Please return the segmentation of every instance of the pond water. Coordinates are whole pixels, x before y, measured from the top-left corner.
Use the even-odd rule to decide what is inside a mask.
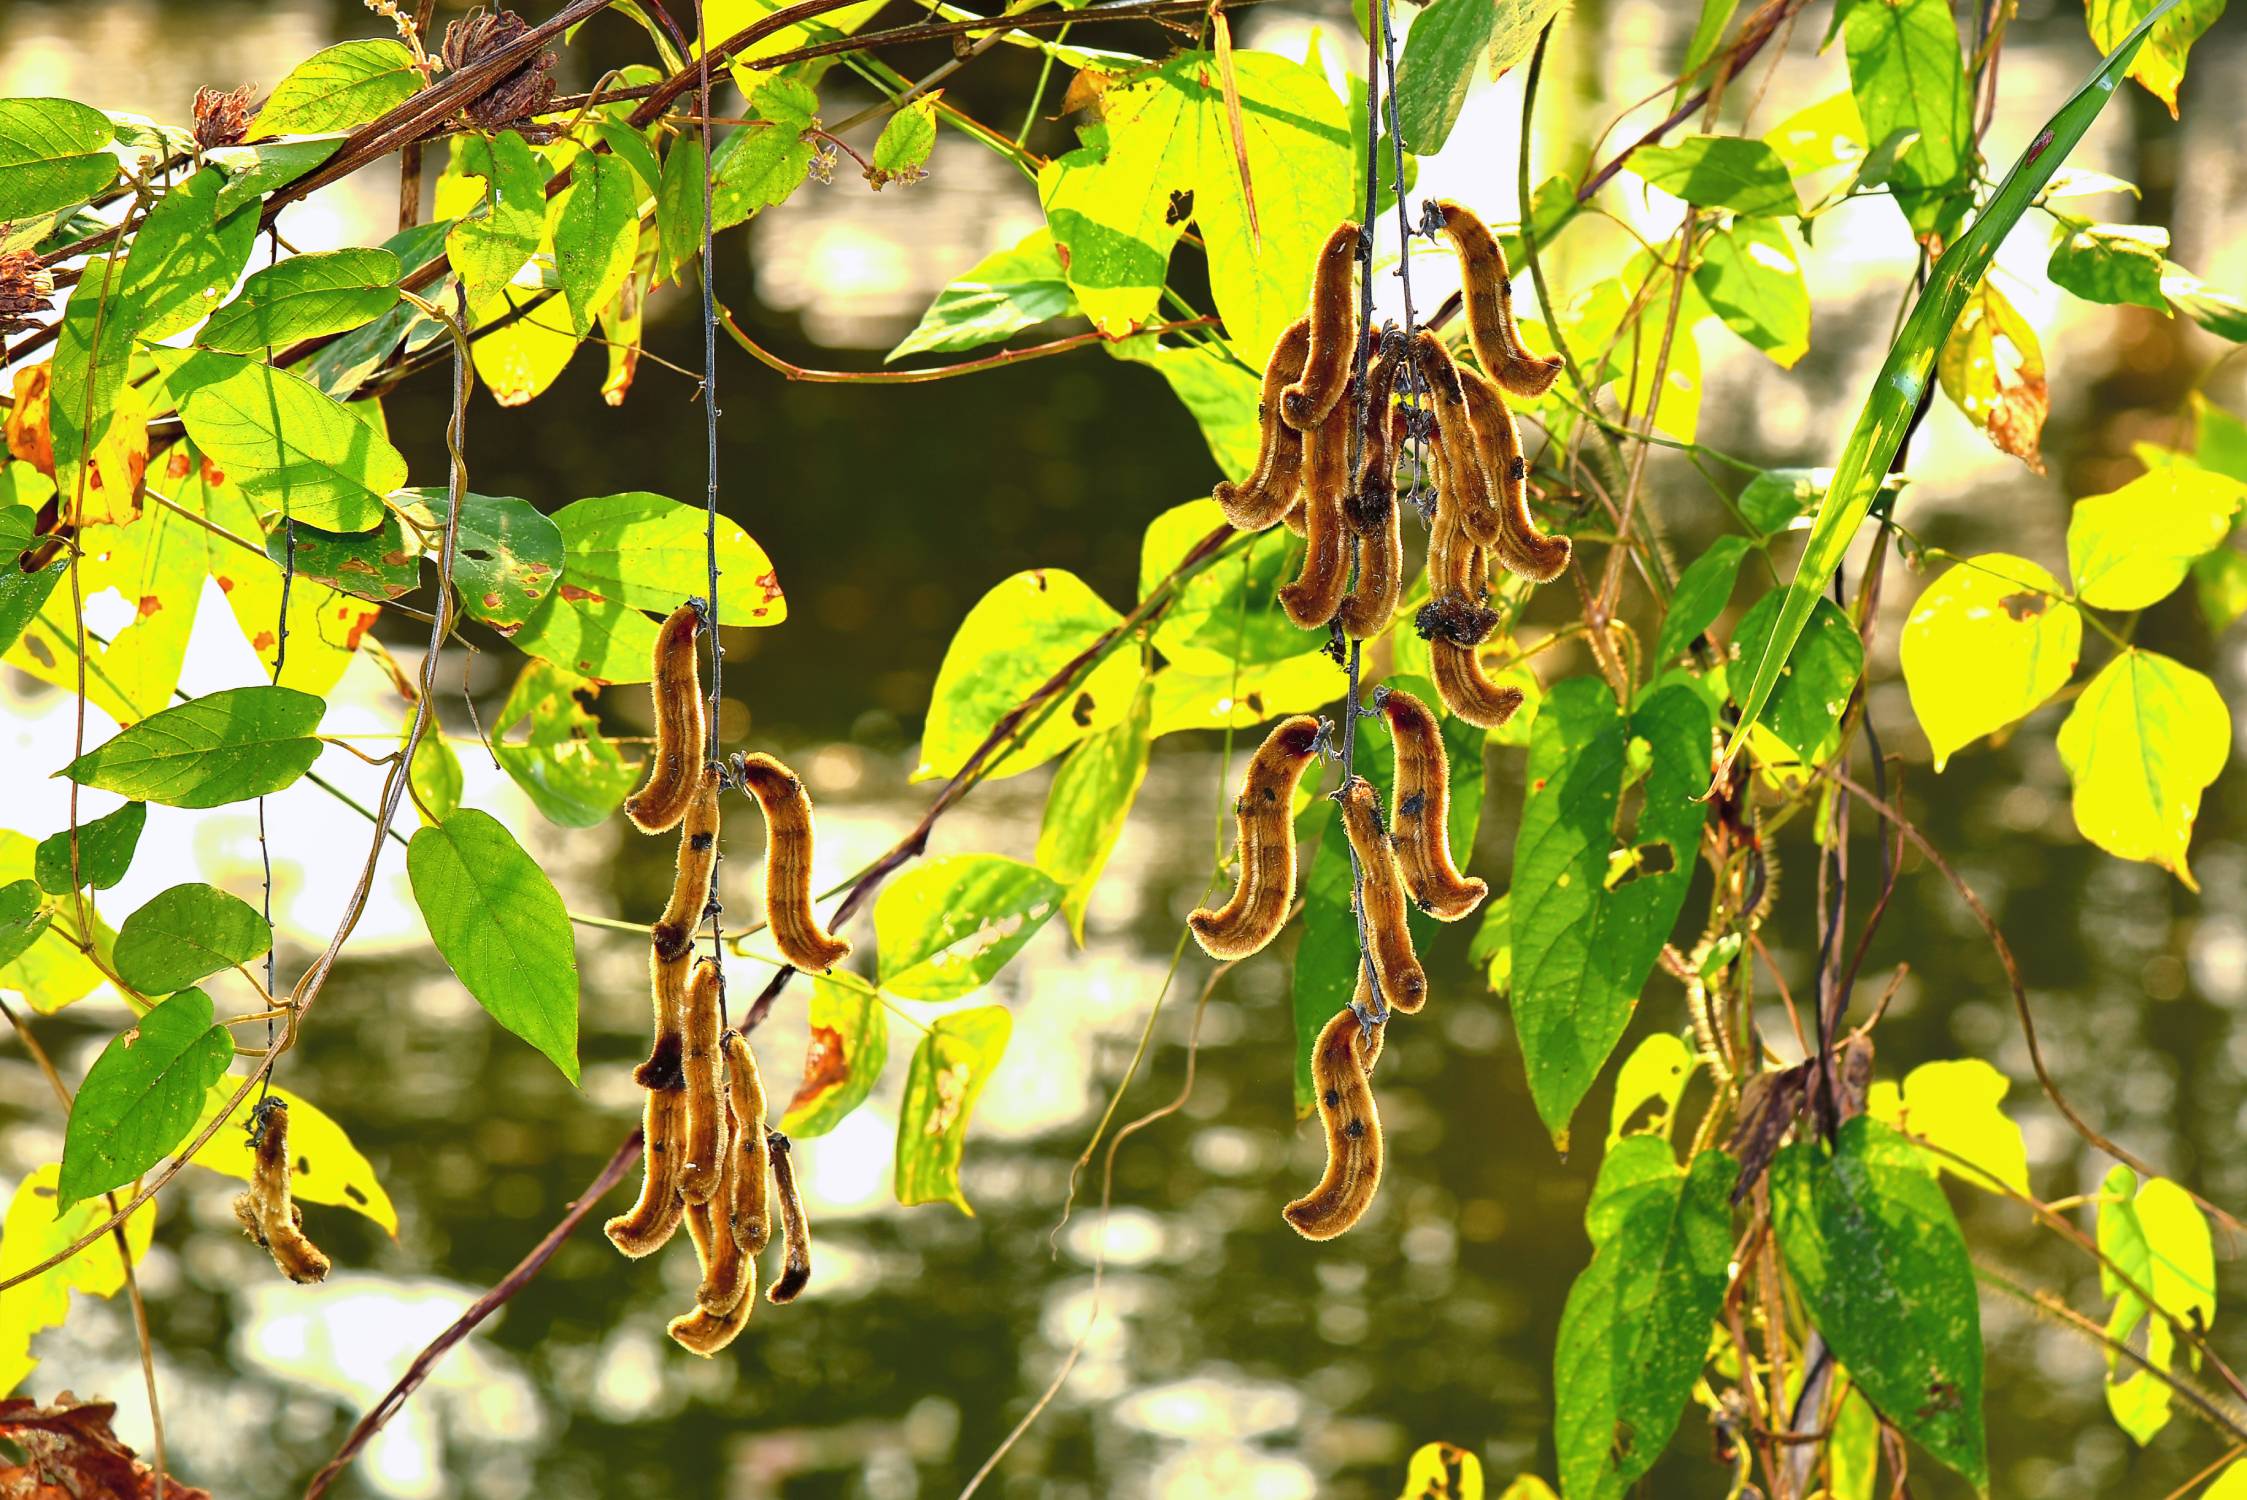
[[[975,1118],[964,1179],[975,1214],[889,1202],[889,1162],[908,1028],[882,1089],[837,1132],[801,1146],[819,1251],[813,1290],[708,1364],[672,1348],[662,1324],[692,1299],[688,1253],[627,1265],[587,1225],[501,1315],[448,1359],[339,1491],[398,1497],[954,1495],[1085,1339],[1069,1380],[983,1492],[1027,1496],[1391,1496],[1413,1446],[1438,1437],[1480,1451],[1495,1477],[1550,1468],[1551,1355],[1597,1150],[1557,1159],[1529,1105],[1507,1015],[1448,930],[1428,956],[1434,1002],[1382,1064],[1389,1175],[1370,1219],[1329,1246],[1299,1241],[1277,1211],[1319,1173],[1316,1132],[1292,1120],[1286,945],[1233,971],[1201,1008],[1191,1095],[1122,1150],[1105,1219],[1096,1162],[1057,1234],[1073,1166],[1159,999],[1150,1048],[1119,1119],[1177,1095],[1208,965],[1195,949],[1164,988],[1183,915],[1201,898],[1232,777],[1215,739],[1166,739],[1077,946],[1049,925],[984,997],[1014,1011],[1014,1041]],[[633,1125],[646,1013],[641,940],[582,927],[584,1090],[490,1024],[426,951],[394,848],[366,923],[281,1076],[345,1122],[400,1209],[396,1241],[355,1215],[316,1209],[310,1222],[339,1271],[313,1291],[283,1286],[231,1226],[229,1181],[191,1171],[170,1195],[146,1271],[175,1470],[221,1496],[294,1494],[422,1344],[536,1242]],[[820,796],[823,884],[887,847],[933,793],[906,780],[936,663],[965,608],[1020,567],[1063,566],[1128,607],[1145,522],[1217,477],[1197,432],[1152,375],[1094,353],[912,389],[785,384],[728,348],[720,370],[726,506],[774,555],[791,620],[729,640],[729,738],[788,756]],[[1895,630],[1924,581],[1892,566],[1873,662],[1880,739],[1906,756],[1902,799],[1990,906],[2020,956],[2052,1067],[2091,1118],[2216,1201],[2247,1208],[2247,1034],[2247,779],[2235,761],[2204,802],[2192,855],[2203,893],[2090,850],[2073,831],[2051,709],[1933,776],[1895,670]],[[2171,412],[2219,348],[2151,315],[2088,309],[2045,294],[2040,224],[2005,253],[2052,362],[2051,481],[1996,456],[1940,402],[1919,442],[1906,518],[1934,542],[2061,559],[2067,500],[2128,478],[2132,440],[2175,436]],[[720,248],[721,293],[786,357],[863,369],[908,327],[935,286],[1037,223],[1028,185],[947,136],[929,184],[872,198],[853,184],[813,190]],[[180,116],[196,82],[272,81],[293,57],[376,24],[350,5],[18,4],[0,7],[0,93],[51,92]],[[1875,202],[1824,223],[1808,266],[1821,314],[1810,355],[1790,374],[1707,330],[1705,441],[1760,463],[1830,463],[1909,274],[1891,209]],[[1911,965],[1878,1037],[1880,1077],[1937,1057],[1984,1056],[2008,1074],[2040,1194],[2091,1192],[2104,1169],[2037,1094],[1999,968],[1960,902],[1913,857],[1865,969],[1870,986]],[[1989,1293],[1989,1429],[1999,1495],[2163,1495],[2219,1451],[2183,1418],[2142,1454],[2105,1417],[2095,1347]],[[473,485],[546,505],[632,487],[699,495],[701,415],[688,381],[649,364],[624,409],[602,407],[590,355],[530,409],[471,411]],[[2220,286],[2247,286],[2243,130],[2188,91],[2184,127],[2130,91],[2078,158],[2146,185],[2145,218],[2174,225],[2177,257]],[[668,842],[544,824],[481,755],[458,693],[442,706],[479,804],[522,831],[574,910],[644,922],[669,886]],[[1691,7],[1584,3],[1554,70],[1555,163],[1676,55]],[[274,800],[276,896],[288,975],[333,923],[368,825],[303,787]],[[28,1392],[113,1396],[127,1441],[146,1444],[146,1411],[125,1309],[96,1302],[40,1342]],[[2072,5],[2023,6],[1990,153],[2007,160],[2093,60]],[[168,856],[103,899],[111,918],[188,877],[254,893],[257,853],[244,815],[156,813],[145,845]],[[1978,1261],[2103,1317],[2094,1265],[1996,1198],[1952,1189]],[[45,775],[68,756],[68,701],[11,673],[0,679],[13,826],[39,837],[64,822]],[[1508,211],[1518,85],[1485,88],[1421,186]],[[939,824],[930,852],[1033,852],[1045,773],[983,787]],[[0,1181],[59,1153],[50,1097],[18,1049],[0,1046]],[[2213,668],[2229,703],[2247,698],[2240,634],[2214,641],[2182,598],[2150,613],[2139,639]],[[1772,955],[1797,987],[1811,972],[1813,851],[1790,829]],[[379,171],[287,224],[298,244],[342,243],[388,212],[392,185]],[[1681,558],[1722,527],[1723,511],[1688,467],[1660,462],[1652,480]],[[1521,752],[1500,749],[1474,867],[1503,885],[1520,807]],[[1723,1496],[1698,1408],[1643,1494]],[[123,1013],[94,1001],[37,1024],[68,1077],[78,1077]],[[249,680],[255,668],[214,596],[200,621],[193,691]],[[438,381],[393,397],[389,422],[423,478],[440,473]],[[1012,119],[1036,66],[1002,49],[952,96],[985,117]],[[1843,86],[1838,56],[1810,57],[1809,17],[1759,122]],[[399,707],[377,672],[353,669],[331,726],[394,731]],[[777,1089],[804,1044],[800,986],[757,1039]],[[2193,57],[2200,88],[2247,63],[2247,28],[2222,25]],[[699,339],[677,295],[656,306],[654,352],[692,365]],[[486,654],[444,665],[490,711],[508,684]],[[1306,25],[1253,12],[1240,43],[1300,52]],[[1682,1023],[1677,986],[1654,979],[1632,1036]],[[2247,1277],[2224,1258],[2216,1345],[2228,1354]],[[752,818],[728,831],[735,881],[759,858]],[[645,729],[636,688],[603,701],[621,734]],[[1602,251],[1590,231],[1555,257],[1562,284]],[[334,752],[321,769],[364,798],[372,773]],[[381,636],[411,665],[419,627],[392,619]],[[1578,1118],[1587,1142],[1608,1109],[1603,1085]],[[1858,824],[1855,869],[1878,868],[1871,826]],[[1924,1464],[1914,1494],[1965,1493]],[[2210,388],[2241,408],[2237,361]],[[1588,666],[1554,652],[1547,677]]]

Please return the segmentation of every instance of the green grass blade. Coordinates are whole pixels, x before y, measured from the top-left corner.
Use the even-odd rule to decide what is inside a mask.
[[[2177,2],[2168,0],[2141,20],[2038,134],[1968,230],[1943,253],[1889,352],[1834,470],[1803,555],[1787,591],[1770,646],[1758,665],[1723,758],[1729,763],[1769,699],[1789,656],[1879,489],[1925,389],[1940,348],[2002,240],[2089,128],[2125,75],[2152,26]]]

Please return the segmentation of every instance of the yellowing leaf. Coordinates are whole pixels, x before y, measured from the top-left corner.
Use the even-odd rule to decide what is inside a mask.
[[[1473,1451],[1445,1442],[1432,1442],[1419,1446],[1409,1459],[1404,1485],[1397,1500],[1483,1500],[1485,1493],[1484,1475],[1479,1457]]]
[[[2079,610],[2061,598],[2059,581],[2037,564],[2009,554],[1989,552],[1946,570],[1920,597],[1902,629],[1900,663],[1915,714],[1928,737],[1938,773],[1957,749],[2028,714],[2062,688],[2074,671],[2081,645],[2082,621]]]
[[[2130,1168],[2118,1165],[2108,1173],[2100,1192],[2096,1243],[2112,1267],[2101,1267],[2102,1291],[2116,1299],[2106,1327],[2109,1338],[2126,1342],[2144,1322],[2147,1360],[2162,1372],[2170,1369],[2176,1336],[2172,1318],[2205,1330],[2216,1316],[2213,1245],[2208,1223],[2185,1190],[2164,1178],[2151,1178],[2141,1186]],[[2117,1379],[2123,1364],[2110,1350],[2106,1391],[2110,1412],[2135,1441],[2144,1444],[2169,1420],[2170,1386],[2134,1366],[2129,1377]]]
[[[2002,451],[2020,458],[2034,473],[2044,472],[2038,443],[2050,403],[2041,346],[2033,329],[1987,275],[1965,305],[1938,359],[1938,378],[1947,397]]]
[[[2226,0],[2185,0],[2155,25],[2127,74],[2165,104],[2174,120],[2178,114],[2178,91],[2184,77],[2189,49],[2224,13]],[[2086,19],[2091,39],[2102,52],[2108,52],[2159,4],[2159,0],[2086,0]]]
[[[396,1210],[370,1164],[335,1119],[294,1092],[275,1086],[269,1093],[289,1106],[289,1143],[295,1159],[291,1190],[298,1201],[347,1207],[374,1221],[394,1237],[399,1230]],[[247,1181],[252,1177],[254,1159],[246,1126],[257,1097],[253,1092],[193,1159],[195,1165]],[[188,1140],[192,1140],[227,1104],[244,1080],[231,1074],[213,1085]]]
[[[38,1363],[29,1353],[30,1338],[38,1331],[63,1323],[72,1291],[107,1297],[124,1287],[124,1270],[113,1237],[107,1237],[69,1260],[0,1294],[0,1396],[13,1389]],[[57,1216],[59,1163],[37,1167],[17,1185],[0,1230],[0,1280],[4,1280],[57,1253],[101,1222],[113,1211],[105,1198],[87,1199]],[[136,1211],[126,1225],[127,1246],[136,1265],[146,1253],[155,1223],[154,1201]]]
[[[18,991],[35,1012],[50,1015],[98,990],[106,981],[100,969],[61,932],[50,926],[20,955],[0,968],[0,991]],[[37,844],[22,833],[0,829],[0,886],[34,876]],[[115,939],[106,923],[97,918],[97,947],[105,947]]]
[[[2073,808],[2078,827],[2090,841],[2118,857],[2148,861],[2170,870],[2191,889],[2199,889],[2187,865],[2187,850],[2202,791],[2215,779],[2228,757],[2231,733],[2228,711],[2214,684],[2204,675],[2156,653],[2131,647],[2102,669],[2082,694],[2059,731],[2057,747],[2074,783]]]
[[[972,1211],[959,1186],[959,1171],[965,1135],[976,1102],[1003,1055],[1011,1032],[1011,1015],[1001,1006],[985,1006],[944,1016],[936,1022],[915,1051],[901,1108],[896,1143],[894,1190],[899,1203],[907,1206],[929,1202],[950,1202],[972,1217]]]
[[[2247,493],[2247,484],[2197,466],[2173,463],[2157,466],[2115,491],[2076,501],[2068,530],[2069,561],[2078,598],[2096,608],[2128,610],[2149,607],[2181,584],[2192,561],[2222,543]]]
[[[808,1018],[810,1032],[802,1076],[779,1127],[792,1138],[801,1139],[828,1133],[866,1098],[882,1074],[888,1059],[888,1018],[877,992],[858,976],[841,970],[815,977]]]
[[[2029,1192],[2025,1144],[2019,1127],[1999,1107],[2010,1082],[1985,1061],[1970,1059],[1927,1063],[1912,1070],[1900,1086],[1890,1079],[1874,1083],[1868,1097],[1868,1113],[1898,1129],[1922,1138],[1982,1168],[1987,1177],[1931,1152],[1935,1165],[1975,1186],[1991,1192],[1990,1177],[2024,1195]]]
[[[558,302],[542,301],[537,291],[509,286],[475,307],[475,323],[482,332],[471,347],[476,372],[500,406],[521,406],[543,392],[561,375],[580,343],[568,326],[569,314]]]
[[[1693,1055],[1676,1033],[1656,1032],[1644,1038],[1625,1061],[1617,1076],[1607,1143],[1610,1147],[1626,1134],[1626,1130],[1650,1103],[1657,1107],[1632,1133],[1658,1133],[1667,1141],[1677,1104],[1694,1067]]]

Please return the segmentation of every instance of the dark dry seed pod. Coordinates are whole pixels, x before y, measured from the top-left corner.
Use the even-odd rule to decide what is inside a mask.
[[[778,1131],[770,1131],[767,1138],[773,1188],[778,1201],[786,1257],[781,1275],[772,1282],[767,1293],[768,1300],[777,1305],[793,1301],[807,1285],[811,1274],[811,1237],[795,1175],[791,1141]]]
[[[1382,711],[1391,730],[1395,762],[1395,783],[1390,822],[1391,838],[1404,879],[1420,909],[1442,921],[1457,921],[1474,911],[1488,894],[1485,880],[1462,875],[1453,861],[1448,842],[1448,758],[1437,719],[1424,702],[1411,693],[1392,689],[1383,700]]]
[[[1470,723],[1486,729],[1500,727],[1519,709],[1524,699],[1520,689],[1495,683],[1482,669],[1477,646],[1432,636],[1429,641],[1433,681],[1447,710]]]
[[[1272,729],[1250,761],[1235,808],[1238,833],[1236,891],[1221,909],[1199,908],[1189,915],[1189,926],[1204,952],[1220,960],[1240,960],[1260,950],[1279,933],[1294,895],[1296,855],[1291,803],[1302,774],[1315,758],[1321,734],[1317,719],[1298,715]]]
[[[1439,200],[1431,206],[1453,244],[1461,266],[1464,304],[1470,340],[1479,363],[1490,376],[1514,394],[1534,397],[1549,389],[1564,368],[1560,357],[1535,357],[1523,346],[1513,312],[1510,274],[1501,244],[1477,215],[1457,202]]]
[[[253,1172],[250,1188],[233,1200],[234,1213],[251,1237],[271,1255],[277,1267],[292,1281],[306,1285],[323,1281],[331,1268],[331,1261],[302,1233],[302,1209],[294,1202],[291,1191],[292,1163],[288,1146],[288,1106],[281,1100],[270,1096],[253,1108]]]
[[[784,958],[800,969],[823,974],[851,951],[851,943],[828,932],[819,923],[812,909],[812,870],[815,840],[813,804],[800,777],[772,755],[757,753],[735,758],[735,777],[757,798],[766,821],[767,847],[764,876],[767,920],[773,940]]]
[[[1367,378],[1366,427],[1360,464],[1345,505],[1345,520],[1357,536],[1378,535],[1394,515],[1396,507],[1394,472],[1399,412],[1394,404],[1395,381],[1406,356],[1407,343],[1401,331],[1393,324],[1383,327],[1378,356],[1370,367]]]
[[[1402,594],[1404,566],[1399,513],[1392,503],[1384,526],[1371,534],[1353,538],[1358,565],[1354,583],[1340,606],[1339,618],[1346,633],[1357,639],[1373,638],[1388,627]]]
[[[1274,345],[1263,377],[1259,402],[1260,452],[1253,472],[1238,484],[1226,480],[1216,485],[1212,496],[1224,511],[1227,522],[1240,531],[1261,531],[1280,521],[1293,505],[1303,459],[1304,436],[1280,418],[1282,390],[1302,374],[1310,337],[1310,322],[1306,317],[1287,327]]]
[[[685,815],[680,821],[675,881],[658,925],[667,931],[683,931],[690,936],[700,924],[710,903],[716,866],[720,857],[718,842],[720,823],[719,795],[722,779],[719,767],[706,763],[698,773]]]
[[[1469,415],[1482,463],[1494,482],[1498,535],[1490,550],[1502,566],[1533,583],[1548,583],[1565,569],[1572,555],[1572,542],[1565,536],[1540,531],[1527,503],[1527,465],[1514,419],[1495,383],[1479,372],[1462,371]]]
[[[1485,641],[1495,632],[1499,617],[1498,612],[1486,606],[1472,603],[1459,593],[1441,596],[1422,606],[1415,616],[1415,629],[1420,638],[1433,644],[1444,643],[1456,646],[1472,647]]]
[[[717,962],[707,957],[696,963],[687,989],[680,1065],[685,1103],[679,1174],[679,1194],[691,1206],[709,1203],[718,1191],[729,1140],[726,1128],[728,1103],[721,1075],[720,1034],[724,992],[724,976]]]
[[[625,812],[643,833],[656,834],[670,830],[685,816],[707,757],[705,707],[701,692],[696,644],[703,621],[692,603],[679,606],[661,625],[652,654],[651,691],[656,737],[647,764],[647,781],[623,803]]]
[[[558,60],[554,51],[542,49],[519,66],[492,82],[463,107],[469,120],[481,129],[494,129],[544,111],[552,102],[557,88],[551,74]],[[480,6],[467,16],[448,23],[440,51],[448,73],[476,64],[518,40],[532,28],[519,15],[506,9],[487,14]]]
[[[1427,987],[1424,970],[1415,954],[1407,920],[1407,898],[1396,856],[1382,821],[1377,790],[1361,776],[1356,778],[1343,790],[1342,803],[1344,828],[1357,856],[1360,875],[1360,898],[1373,976],[1387,1007],[1409,1015],[1423,1008]]]
[[[253,86],[244,85],[232,90],[222,90],[206,86],[198,87],[192,103],[192,135],[199,148],[206,150],[235,146],[245,138],[252,113]]]
[[[31,250],[0,252],[0,335],[38,327],[37,318],[53,312],[54,277]]]
[[[1476,543],[1487,545],[1497,538],[1499,526],[1490,477],[1483,464],[1470,417],[1462,374],[1440,338],[1425,328],[1414,335],[1412,352],[1419,375],[1431,392],[1443,462],[1443,484],[1439,500],[1439,518],[1446,515]]]
[[[1346,403],[1338,402],[1321,425],[1307,437],[1302,487],[1306,544],[1305,557],[1298,578],[1278,590],[1279,601],[1291,620],[1304,629],[1324,629],[1335,616],[1348,583],[1349,561],[1343,506],[1348,475],[1347,452],[1351,419]]]
[[[1353,270],[1360,247],[1359,225],[1345,220],[1331,233],[1314,266],[1307,353],[1302,375],[1282,392],[1281,409],[1284,422],[1307,434],[1322,424],[1345,393],[1358,342]]]
[[[766,1096],[752,1048],[743,1034],[729,1028],[721,1043],[726,1058],[730,1114],[733,1125],[727,1195],[727,1220],[737,1243],[749,1257],[760,1253],[769,1241],[771,1231],[769,1158],[765,1143]]]
[[[1304,1238],[1322,1242],[1340,1235],[1359,1222],[1376,1193],[1383,1168],[1382,1134],[1369,1078],[1381,1050],[1385,1026],[1366,1027],[1353,1007],[1346,1006],[1325,1025],[1314,1046],[1311,1069],[1317,1105],[1327,1144],[1327,1164],[1320,1182],[1307,1194],[1285,1205],[1283,1216]],[[1360,961],[1359,994],[1364,998],[1372,988]]]

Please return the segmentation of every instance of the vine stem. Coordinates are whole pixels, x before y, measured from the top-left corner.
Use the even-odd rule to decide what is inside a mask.
[[[720,484],[717,390],[717,312],[714,290],[714,214],[713,210],[710,55],[704,0],[695,0],[699,78],[699,133],[701,149],[702,251],[700,282],[704,361],[701,394],[705,418],[706,456],[706,515],[707,625],[710,639],[711,671],[708,701],[708,762],[720,762],[723,659],[724,653],[720,632],[719,569],[717,553]],[[713,896],[707,902],[712,963],[723,967],[724,947],[721,903]],[[721,1024],[726,1021],[724,985],[719,986]]]

